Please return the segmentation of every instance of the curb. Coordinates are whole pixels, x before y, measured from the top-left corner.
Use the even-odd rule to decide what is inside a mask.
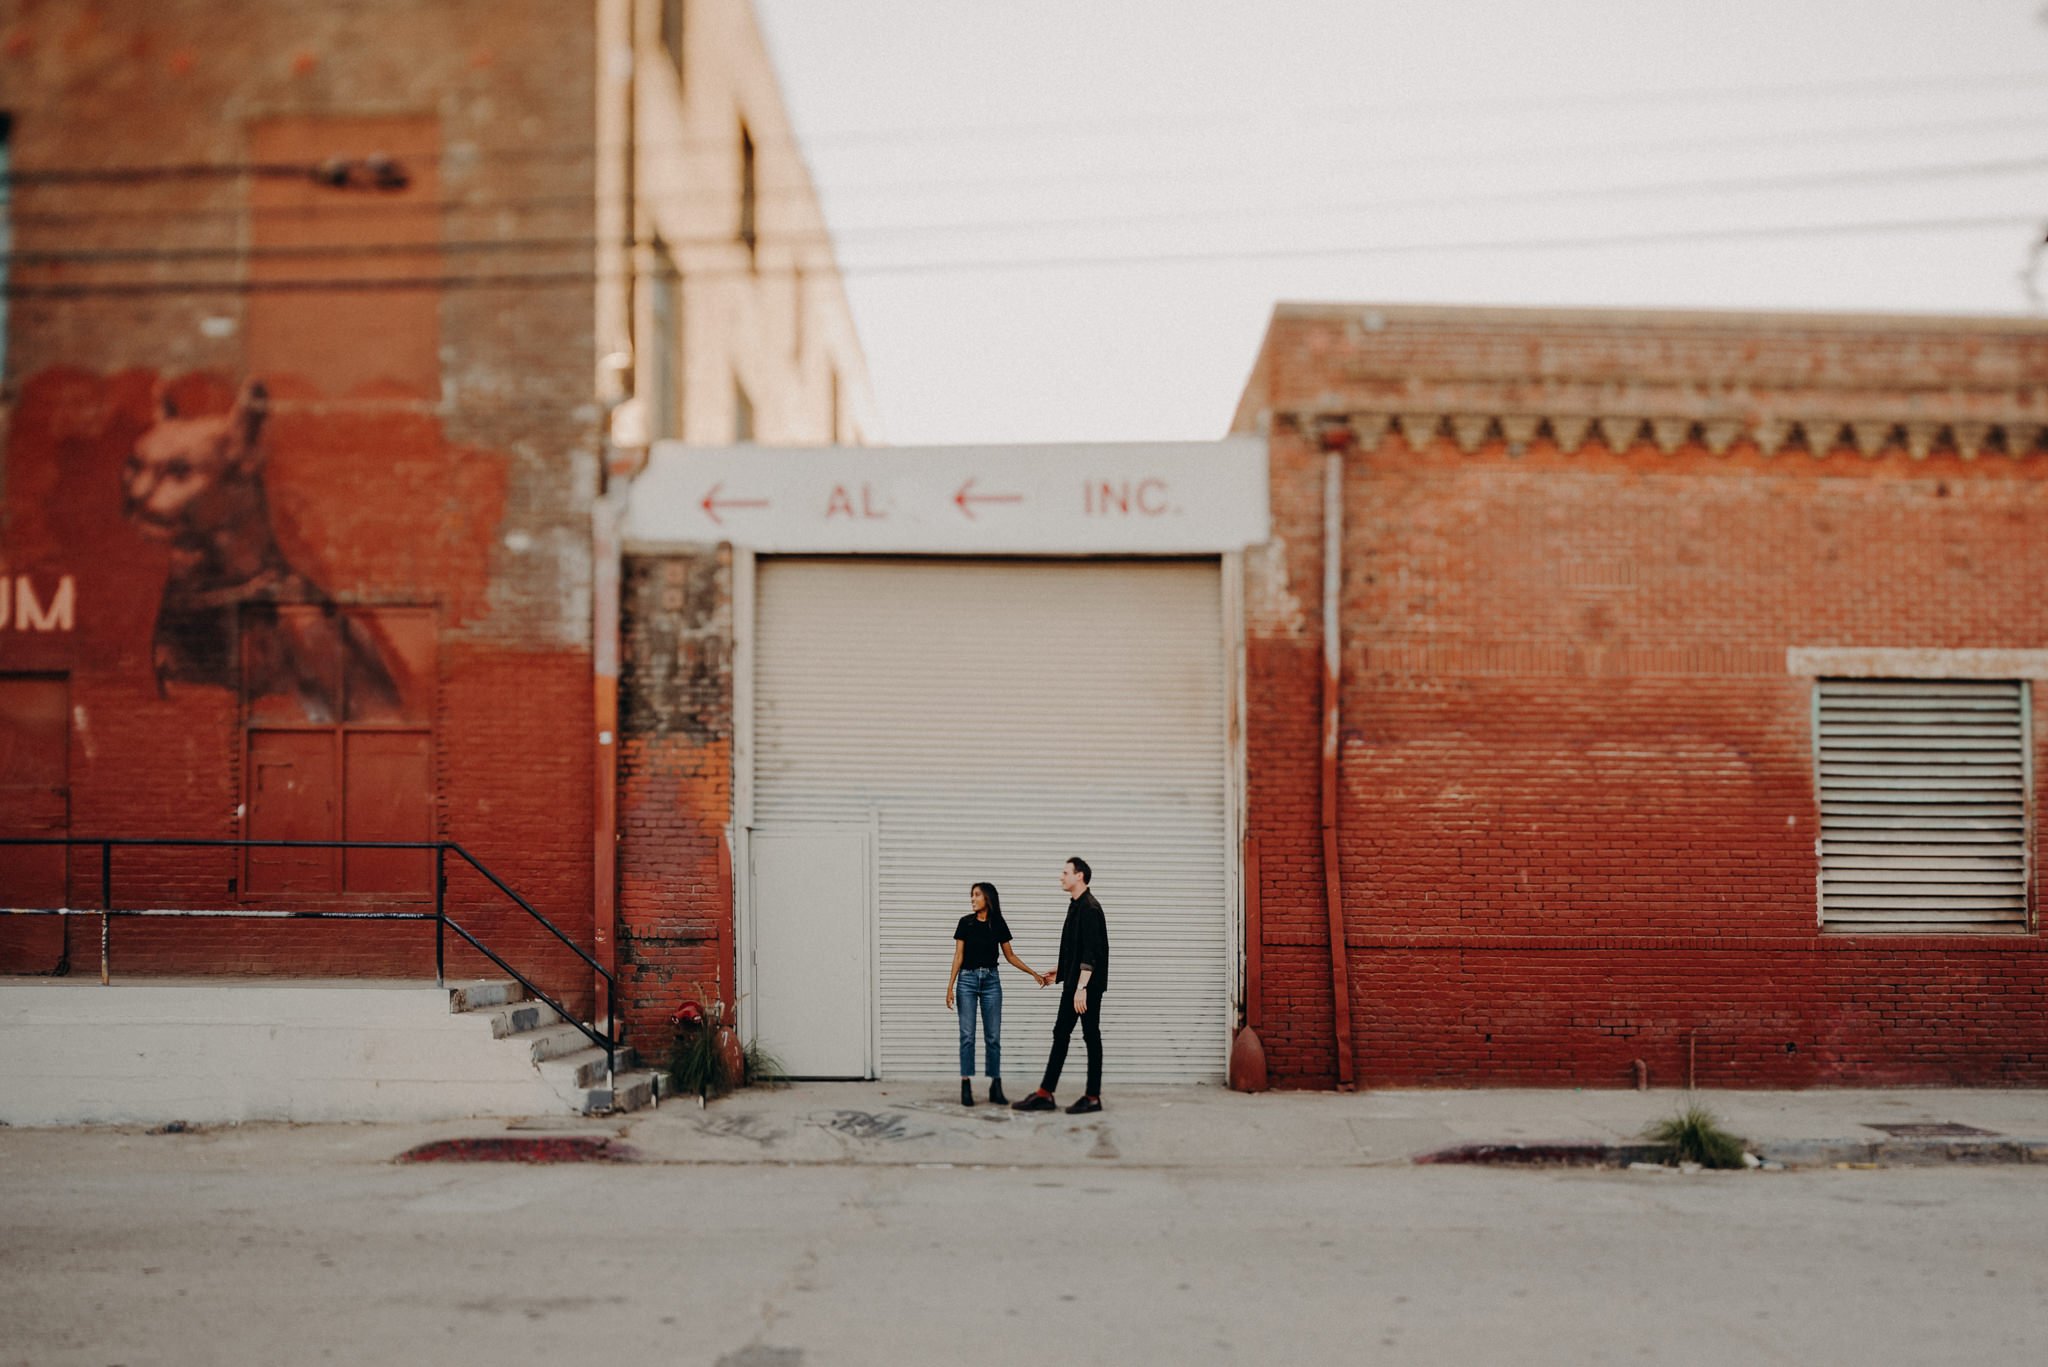
[[[1446,1164],[1597,1167],[1602,1166],[1625,1166],[1633,1162],[1659,1163],[1668,1153],[1662,1146],[1647,1144],[1612,1145],[1595,1142],[1559,1142],[1555,1143],[1467,1144],[1416,1155],[1411,1161],[1417,1165]]]
[[[1754,1146],[1752,1151],[1763,1164],[1790,1169],[1852,1165],[1862,1167],[2025,1164],[2048,1163],[2048,1140],[1995,1138],[1924,1140],[1789,1140]],[[1416,1155],[1410,1160],[1417,1165],[1455,1164],[1507,1166],[1626,1167],[1636,1163],[1664,1166],[1669,1150],[1654,1144],[1608,1144],[1596,1142],[1560,1142],[1554,1143],[1466,1144]]]
[[[1809,1167],[1845,1164],[1876,1166],[1927,1166],[1945,1164],[1971,1164],[1982,1165],[2048,1163],[2048,1140],[1996,1138],[1955,1139],[1783,1141],[1758,1150],[1759,1156],[1789,1167]]]

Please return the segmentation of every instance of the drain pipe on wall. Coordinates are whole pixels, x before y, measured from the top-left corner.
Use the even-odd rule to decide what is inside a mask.
[[[592,506],[592,625],[594,765],[593,816],[593,956],[605,971],[617,977],[617,855],[618,847],[617,794],[619,759],[619,679],[622,653],[621,624],[623,533],[633,479],[648,461],[650,440],[642,404],[630,396],[612,407],[603,456],[603,484]],[[614,1002],[604,975],[595,974],[596,1019],[607,1022],[607,1033],[612,1033],[621,1004]]]
[[[594,768],[593,956],[605,971],[617,975],[616,925],[617,789],[618,767],[618,685],[620,653],[620,605],[622,576],[619,533],[625,505],[616,482],[597,499],[592,509]],[[595,1019],[611,1024],[616,1006],[605,977],[595,974]]]
[[[1349,429],[1340,428],[1324,432],[1323,627],[1324,663],[1321,774],[1321,838],[1332,967],[1333,1008],[1338,1090],[1350,1091],[1355,1087],[1350,990],[1339,850],[1339,771],[1342,652],[1340,600],[1343,580],[1343,472],[1345,448],[1351,443]]]
[[[618,690],[621,650],[622,535],[631,480],[646,463],[650,436],[644,402],[638,398],[639,251],[637,66],[640,14],[632,0],[601,0],[597,122],[600,143],[620,150],[598,162],[598,199],[600,267],[596,311],[600,335],[610,343],[597,362],[597,391],[607,404],[591,516],[591,606],[593,709],[593,957],[605,972],[594,974],[594,1020],[605,1022],[607,1035],[617,1043],[619,1008],[604,973],[617,974],[617,868]],[[617,267],[616,294],[607,278],[607,262]]]

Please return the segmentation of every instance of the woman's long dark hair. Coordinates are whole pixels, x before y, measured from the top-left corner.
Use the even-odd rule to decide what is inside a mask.
[[[972,885],[974,889],[979,889],[983,894],[989,915],[992,920],[1001,917],[999,893],[992,883],[983,881]]]

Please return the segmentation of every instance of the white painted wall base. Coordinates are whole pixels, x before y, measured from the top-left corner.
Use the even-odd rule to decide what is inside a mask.
[[[129,981],[110,985],[43,979],[0,979],[0,1121],[17,1126],[125,1123],[283,1121],[414,1121],[466,1117],[571,1113],[574,1105],[545,1081],[521,1041],[493,1039],[488,1013],[451,1013],[448,990],[430,985],[358,982]]]

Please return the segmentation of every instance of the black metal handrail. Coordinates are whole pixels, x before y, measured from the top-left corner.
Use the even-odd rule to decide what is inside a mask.
[[[0,846],[97,847],[100,851],[101,906],[94,908],[0,908],[1,915],[98,915],[101,919],[101,983],[110,982],[110,924],[113,916],[396,921],[432,921],[435,925],[436,984],[445,987],[445,933],[452,930],[605,1052],[608,1083],[616,1072],[618,978],[458,842],[348,841],[254,839],[48,836],[44,837],[0,837]],[[371,912],[328,910],[117,908],[112,905],[112,853],[115,847],[186,848],[280,848],[432,851],[435,859],[434,912]],[[555,998],[447,914],[447,856],[452,851],[599,975],[606,987],[604,1031],[580,1019]],[[60,975],[69,970],[68,942],[58,967]]]

